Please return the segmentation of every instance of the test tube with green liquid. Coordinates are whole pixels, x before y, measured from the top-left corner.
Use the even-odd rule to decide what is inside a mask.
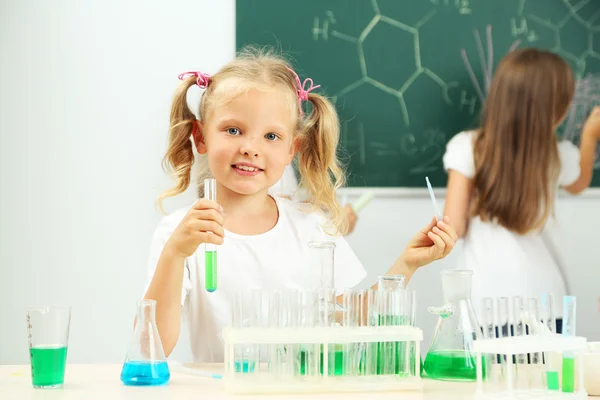
[[[560,388],[559,374],[560,364],[560,353],[546,352],[544,355],[546,366],[546,372],[547,390],[559,390]],[[541,296],[542,327],[544,334],[554,334],[556,330],[556,322],[554,314],[553,295],[546,293]]]
[[[563,301],[563,320],[562,335],[565,337],[570,337],[575,336],[576,328],[576,298],[573,296],[564,296]],[[563,352],[562,373],[562,391],[564,392],[571,393],[575,391],[575,355],[571,352]]]
[[[217,256],[216,245],[209,243],[205,243],[205,287],[208,292],[214,292],[217,288]],[[216,184],[216,180],[211,178],[204,180],[204,198],[215,202],[217,201]]]

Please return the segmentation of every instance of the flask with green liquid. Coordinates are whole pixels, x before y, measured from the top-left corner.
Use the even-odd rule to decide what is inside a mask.
[[[475,381],[477,376],[476,371],[476,357],[472,349],[474,341],[482,338],[482,332],[471,302],[471,285],[473,272],[469,270],[443,270],[441,274],[445,305],[438,307],[430,307],[428,311],[439,316],[439,318],[432,343],[425,360],[424,369],[427,377],[440,380],[457,381]],[[484,357],[482,364],[483,368],[483,378],[486,379],[487,363],[487,357]]]

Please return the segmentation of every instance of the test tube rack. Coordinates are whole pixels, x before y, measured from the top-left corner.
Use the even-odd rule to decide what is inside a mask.
[[[423,333],[421,329],[411,326],[361,326],[355,327],[327,326],[323,327],[278,328],[225,328],[222,333],[225,355],[225,366],[224,381],[227,392],[235,394],[358,392],[410,390],[422,390],[420,374],[420,343],[423,339]],[[405,358],[409,373],[397,374],[393,373],[378,373],[376,365],[369,370],[370,358],[376,356],[371,352],[386,346],[412,355]],[[273,365],[273,358],[266,362],[257,353],[252,370],[239,367],[234,356],[234,348],[240,345],[289,352],[292,356],[286,364]],[[344,356],[354,355],[354,366],[340,374],[332,368],[322,368],[332,364],[330,357],[336,347],[350,349],[350,354],[344,349]],[[302,358],[298,349],[311,349],[313,360],[307,362],[317,366],[301,372]]]
[[[476,399],[486,400],[507,399],[587,399],[587,394],[584,388],[583,381],[584,374],[582,362],[578,354],[585,350],[587,343],[587,339],[583,337],[566,337],[556,334],[533,334],[528,335],[476,340],[473,347],[477,362],[477,386]],[[575,390],[571,393],[548,389],[545,380],[547,366],[541,363],[533,364],[525,362],[519,363],[519,360],[527,360],[527,356],[542,353],[548,358],[552,357],[562,359],[562,354],[569,353],[575,355]],[[497,364],[488,363],[486,372],[487,376],[484,380],[484,361],[500,356],[501,363]]]

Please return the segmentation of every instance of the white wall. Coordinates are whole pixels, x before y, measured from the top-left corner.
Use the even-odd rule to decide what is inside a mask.
[[[199,68],[211,73],[234,55],[234,0],[121,1],[37,0],[4,0],[0,10],[0,240],[0,364],[28,363],[23,309],[30,304],[64,303],[73,307],[69,363],[120,363],[126,352],[136,300],[141,296],[146,278],[146,260],[150,236],[160,217],[152,202],[171,182],[159,167],[165,146],[170,100],[177,84],[176,75],[184,70]],[[357,232],[348,239],[368,270],[371,283],[393,262],[411,236],[432,214],[427,196],[377,198],[361,215]],[[562,199],[558,208],[566,229],[573,268],[570,278],[580,301],[580,332],[600,339],[597,306],[600,277],[595,249],[598,245],[595,227],[599,227],[598,198]],[[425,307],[441,303],[439,269],[454,266],[453,257],[419,271],[411,285],[419,290],[419,321],[430,338],[435,318],[426,314]],[[192,200],[193,194],[189,193],[167,204],[171,210]],[[177,349],[177,357],[184,358],[186,344]]]
[[[157,195],[173,183],[161,170],[161,161],[166,145],[170,102],[178,82],[177,75],[188,69],[203,69],[212,73],[234,55],[234,1],[183,0],[151,1],[10,0],[2,2],[0,13],[0,221],[0,363],[25,363],[28,357],[25,337],[24,308],[29,304],[65,303],[73,306],[69,362],[120,362],[125,355],[137,299],[142,296],[146,278],[146,262],[150,237],[160,217],[153,205]],[[170,209],[191,202],[189,195],[167,204]]]

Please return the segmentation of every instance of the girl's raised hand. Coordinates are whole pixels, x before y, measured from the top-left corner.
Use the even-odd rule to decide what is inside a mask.
[[[410,268],[418,268],[439,259],[443,258],[449,254],[458,239],[458,235],[449,223],[449,218],[445,217],[443,221],[437,222],[435,218],[425,227],[418,232],[409,243],[404,252],[404,262]]]
[[[199,199],[187,213],[168,240],[165,247],[174,257],[186,258],[194,254],[199,245],[203,243],[211,243],[217,245],[223,244],[224,231],[223,227],[224,219],[224,215],[222,207],[218,204],[210,200],[204,199]]]

